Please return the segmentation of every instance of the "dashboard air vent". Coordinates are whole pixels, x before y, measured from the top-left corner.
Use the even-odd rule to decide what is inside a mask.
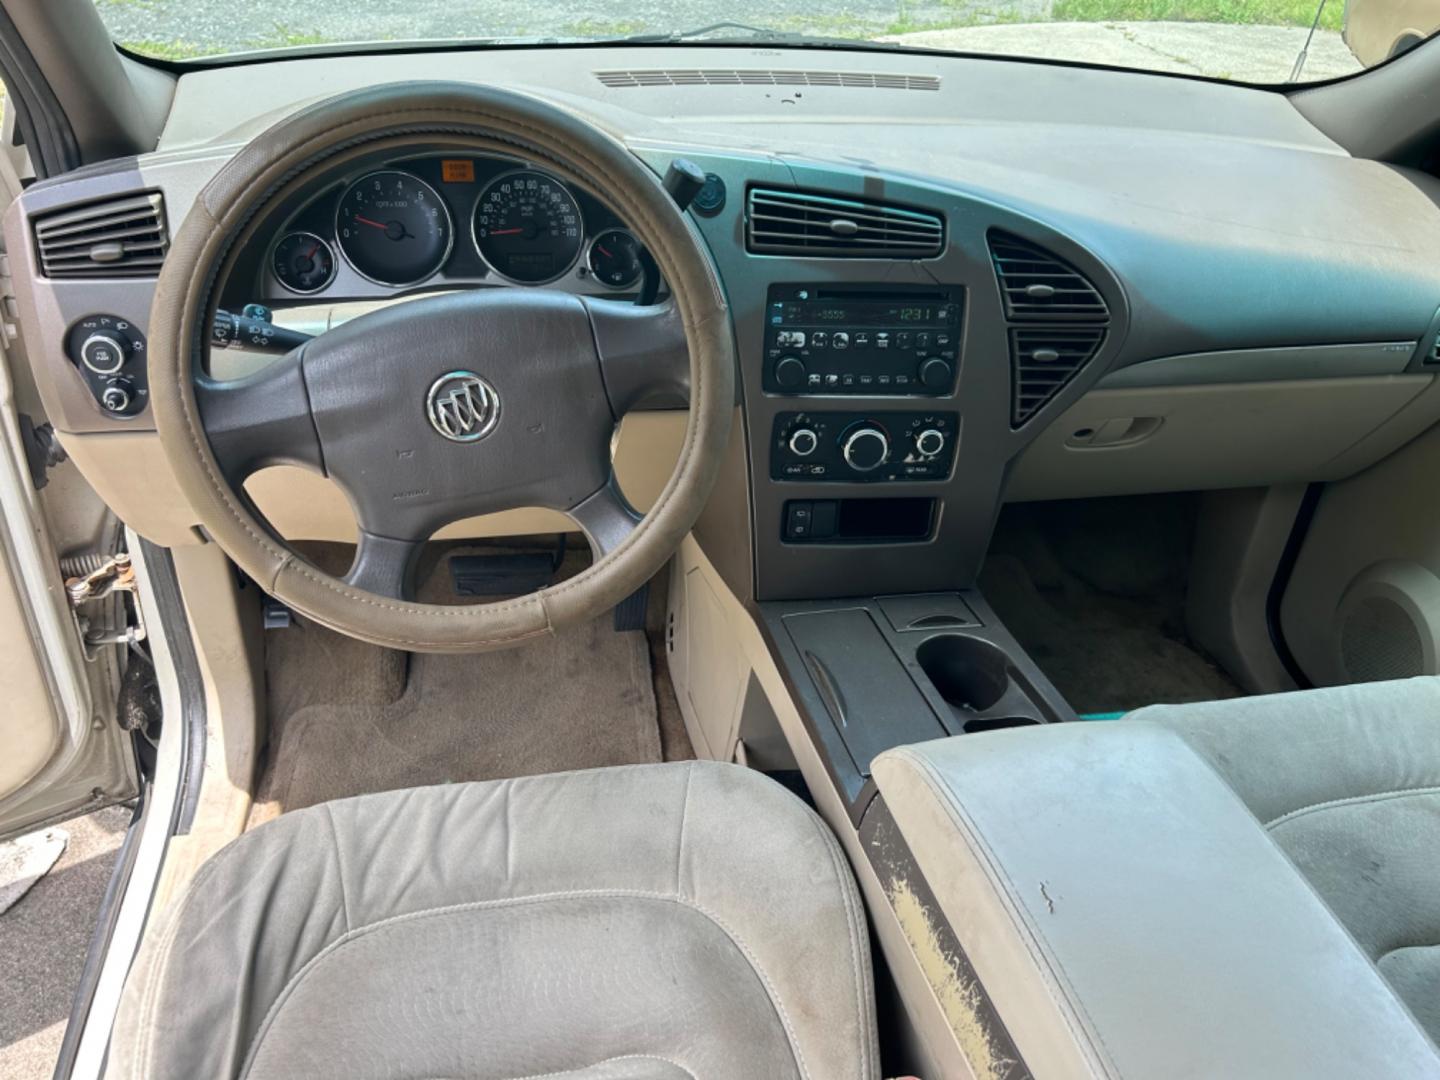
[[[765,86],[839,87],[866,89],[892,89],[934,91],[940,90],[940,78],[935,76],[887,73],[748,69],[644,69],[640,70],[604,70],[595,72],[597,79],[608,88],[621,88],[754,85]]]
[[[753,253],[842,258],[927,258],[939,255],[944,248],[944,223],[937,214],[900,208],[894,205],[832,197],[815,193],[752,188],[747,195],[747,249]]]
[[[162,197],[157,191],[93,203],[37,216],[32,223],[42,273],[49,278],[72,279],[157,276],[169,244]]]
[[[1033,327],[1011,327],[1010,334],[1013,385],[1012,404],[1012,424],[1018,427],[1031,417],[1063,387],[1098,351],[1106,335],[1106,328],[1095,326],[1069,328],[1037,326]]]
[[[1103,320],[1108,318],[1108,310],[1104,300],[1096,289],[1083,275],[1056,256],[1033,244],[1003,232],[991,232],[989,236],[990,253],[999,282],[1007,318],[1014,320]]]
[[[1422,362],[1425,366],[1440,365],[1440,335],[1437,335],[1430,349],[1424,358]]]

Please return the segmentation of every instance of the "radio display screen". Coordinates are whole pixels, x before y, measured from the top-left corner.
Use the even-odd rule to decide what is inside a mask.
[[[823,301],[791,302],[785,305],[784,325],[816,325],[839,324],[856,327],[880,327],[903,326],[944,328],[954,324],[954,305],[941,302],[916,302],[898,298],[893,301],[849,301],[841,303]]]

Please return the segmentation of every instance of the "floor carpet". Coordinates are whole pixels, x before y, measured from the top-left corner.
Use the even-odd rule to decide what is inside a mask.
[[[616,632],[608,615],[522,647],[492,653],[457,655],[405,654],[354,641],[302,619],[267,636],[267,692],[271,725],[266,767],[252,824],[291,809],[373,791],[690,757],[688,742],[668,722],[663,742],[656,693],[674,695],[652,669],[652,635],[642,631]],[[493,547],[451,546],[426,566],[420,596],[434,603],[468,602],[450,592],[447,555],[483,553]],[[557,576],[575,573],[589,557],[572,551]],[[342,552],[306,552],[318,563],[344,561]]]
[[[1241,688],[1185,636],[1183,611],[1194,525],[1194,500],[1186,496],[1155,496],[1012,505],[1003,511],[980,582],[983,593],[1007,627],[1074,708],[1081,714],[1119,712],[1154,703],[1177,703],[1242,696]]]

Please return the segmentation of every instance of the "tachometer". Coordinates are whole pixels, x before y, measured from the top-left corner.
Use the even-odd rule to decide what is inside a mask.
[[[438,272],[450,253],[453,235],[450,213],[433,187],[414,175],[396,170],[383,170],[370,173],[351,184],[341,196],[336,216],[336,236],[342,252],[358,273],[377,283],[394,286],[415,284]]]
[[[533,170],[519,170],[496,177],[481,193],[474,212],[473,231],[478,251],[495,272],[510,280],[525,284],[540,284],[558,279],[574,265],[583,246],[584,228],[581,211],[573,195],[558,180]]]
[[[292,292],[303,294],[315,293],[327,287],[334,278],[336,269],[334,253],[328,243],[313,233],[298,231],[286,234],[275,248],[272,258],[273,273],[283,286]]]

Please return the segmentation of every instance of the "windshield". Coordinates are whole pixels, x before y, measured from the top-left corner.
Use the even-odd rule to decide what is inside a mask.
[[[873,41],[905,47],[1076,61],[1261,83],[1312,81],[1352,74],[1419,43],[1440,25],[1440,0],[850,0],[830,4],[799,0],[742,0],[725,8],[730,22],[714,24],[713,7],[690,0],[552,0],[548,3],[491,0],[483,5],[444,0],[247,0],[243,7],[200,0],[95,0],[116,41],[139,54],[179,61],[252,50],[374,42],[457,40],[607,41],[644,36],[696,42],[756,38],[815,48]]]

